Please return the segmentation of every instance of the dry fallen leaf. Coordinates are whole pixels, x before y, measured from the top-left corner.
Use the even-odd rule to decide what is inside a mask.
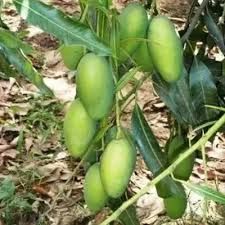
[[[57,98],[63,102],[73,101],[76,95],[76,92],[74,84],[70,84],[67,79],[63,78],[56,78],[58,79],[50,78],[44,78],[44,81],[47,86],[54,92],[54,94]]]

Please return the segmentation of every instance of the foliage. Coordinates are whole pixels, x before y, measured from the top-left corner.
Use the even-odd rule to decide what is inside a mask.
[[[165,199],[167,208],[177,198],[186,204],[186,196],[183,189],[183,184],[212,200],[224,204],[224,195],[207,187],[198,187],[188,182],[177,180],[172,176],[174,169],[179,163],[192,154],[212,136],[224,122],[224,117],[219,119],[222,113],[216,108],[224,106],[225,102],[224,62],[209,59],[209,55],[220,48],[221,54],[225,53],[224,33],[225,27],[218,24],[224,17],[223,7],[212,5],[212,1],[203,1],[191,23],[186,25],[185,30],[180,32],[181,38],[176,34],[174,26],[167,17],[156,16],[155,1],[150,2],[145,8],[140,4],[136,3],[126,8],[120,15],[110,0],[98,1],[80,1],[81,15],[80,19],[74,19],[52,6],[36,0],[13,0],[17,10],[23,19],[57,38],[61,43],[61,48],[71,48],[71,57],[65,52],[64,60],[68,67],[74,70],[78,68],[77,82],[79,99],[83,105],[82,112],[74,113],[70,109],[65,118],[64,134],[69,152],[75,157],[80,157],[82,162],[87,160],[86,156],[93,156],[90,164],[100,161],[100,174],[102,170],[101,154],[106,148],[106,133],[111,126],[116,125],[115,133],[109,141],[113,143],[114,139],[125,140],[126,146],[116,147],[108,159],[104,161],[104,165],[114,168],[114,161],[119,164],[117,168],[124,174],[125,182],[118,182],[119,178],[108,170],[103,179],[110,177],[114,189],[118,188],[118,193],[109,196],[116,198],[123,196],[133,169],[133,162],[126,168],[125,162],[129,161],[130,153],[123,157],[120,151],[124,153],[128,149],[138,148],[148,168],[153,174],[157,190],[159,196]],[[177,153],[174,160],[170,160],[165,146],[162,148],[145,118],[136,98],[132,118],[132,135],[120,126],[120,118],[123,105],[136,92],[142,82],[141,78],[136,78],[137,70],[145,73],[144,78],[152,80],[155,90],[171,113],[171,137],[167,143],[168,147],[171,143],[172,136],[180,135],[185,139],[188,135],[190,130],[201,127],[197,132],[195,140],[189,140],[190,148],[186,150],[187,146]],[[32,48],[21,40],[0,22],[0,75],[6,78],[16,70],[22,74],[45,94],[51,95],[51,90],[45,85],[41,76],[35,69],[27,56],[32,54]],[[44,131],[49,124],[44,121],[49,119],[54,123],[54,115],[48,116],[49,112],[41,111],[33,114],[29,119],[32,125],[38,124]],[[147,187],[138,194],[126,202],[108,219],[103,224],[110,222],[121,214],[126,208],[131,211],[130,204],[134,203],[138,196],[147,192]],[[1,193],[3,202],[15,193],[15,187],[8,183],[9,187]],[[121,96],[121,90],[131,81],[135,84],[135,88],[126,96]],[[210,128],[204,125],[216,120],[218,120],[216,124]],[[140,27],[139,20],[143,15],[144,25]],[[82,154],[75,154],[78,146],[82,150]],[[120,156],[115,157],[114,153],[118,151]],[[146,13],[152,18],[148,22]],[[149,60],[150,66],[146,65],[149,58],[154,60]],[[98,112],[98,116],[94,115],[92,111]],[[89,55],[95,56],[90,61]],[[200,136],[207,131],[207,136]],[[123,222],[127,219],[118,218]],[[208,105],[215,106],[209,109]],[[128,12],[132,9],[132,15]],[[70,57],[76,59],[70,61]],[[158,24],[163,25],[163,29]],[[77,148],[72,148],[78,144]]]

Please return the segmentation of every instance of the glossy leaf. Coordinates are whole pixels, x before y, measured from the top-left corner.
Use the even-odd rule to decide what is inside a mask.
[[[51,90],[45,85],[41,76],[35,69],[32,64],[22,51],[19,49],[13,48],[9,48],[1,43],[0,41],[0,48],[1,52],[3,52],[5,57],[17,70],[19,72],[22,74],[30,81],[35,85],[45,94],[52,96],[53,94]]]
[[[190,87],[192,99],[193,103],[195,107],[197,116],[198,116],[199,124],[202,122],[208,121],[214,119],[218,114],[218,112],[209,108],[205,107],[205,105],[213,105],[218,106],[219,103],[217,89],[212,75],[210,71],[207,67],[203,62],[194,60],[190,72]]]
[[[215,43],[219,46],[220,50],[225,54],[225,47],[224,38],[222,33],[218,26],[215,22],[209,10],[206,10],[203,17],[204,19],[205,24],[209,32],[210,36],[214,39]]]
[[[117,219],[120,223],[122,225],[140,225],[140,222],[139,222],[136,210],[136,208],[133,204],[126,209],[126,210],[121,213]],[[112,211],[114,211],[124,203],[127,199],[127,195],[126,193],[126,197],[125,194],[120,198],[118,199],[110,199],[109,202],[109,207],[110,207]]]
[[[135,141],[140,152],[144,159],[145,163],[150,171],[152,172],[154,177],[160,174],[167,166],[167,158],[165,153],[163,153],[150,127],[145,119],[143,114],[141,110],[138,105],[136,105],[133,112],[132,117],[132,134]],[[159,182],[156,186],[159,197],[169,197],[173,195],[183,195],[181,188],[176,183],[169,175]]]
[[[182,182],[186,187],[202,196],[208,199],[208,200],[212,200],[218,203],[225,204],[225,195],[222,193],[206,186],[198,185],[200,184],[195,184],[188,182]]]
[[[139,150],[144,159],[146,164],[153,174],[156,174],[162,171],[166,168],[167,162],[166,158],[159,145],[159,144],[152,131],[144,117],[144,116],[141,110],[138,105],[136,105],[133,112],[132,119],[132,133],[135,140],[139,148]]]
[[[131,206],[126,209],[126,210],[122,212],[118,218],[119,222],[123,225],[140,225],[140,223],[138,219],[135,206],[132,206],[131,204]]]
[[[25,43],[18,38],[15,33],[12,32],[6,29],[0,28],[0,42],[9,48],[18,49],[22,49],[25,54],[29,54],[32,53],[33,50],[31,46]]]
[[[153,84],[156,91],[162,100],[171,111],[174,116],[179,123],[185,126],[189,125],[189,124],[193,125],[197,124],[197,119],[195,113],[194,107],[192,103],[190,92],[188,84],[188,78],[186,70],[184,68],[184,71],[180,79],[177,81],[173,83],[168,83],[163,80],[158,74],[154,74],[153,77]]]
[[[22,0],[14,0],[14,3],[22,18],[26,20],[33,25],[38,26],[43,30],[53,35],[62,41],[66,44],[76,44],[86,46],[90,50],[100,55],[111,55],[111,49],[101,42],[101,40],[86,26],[78,21],[73,20],[60,11],[49,5],[47,5],[37,0],[28,0],[24,1]]]
[[[216,86],[218,91],[218,94],[221,100],[222,102],[225,96],[225,74],[223,74],[224,66],[224,62],[220,62],[210,59],[206,58],[202,59],[202,60],[211,72],[215,81]]]

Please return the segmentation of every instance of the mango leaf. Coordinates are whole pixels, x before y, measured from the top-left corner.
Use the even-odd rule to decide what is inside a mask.
[[[225,61],[221,62],[216,61],[211,59],[205,58],[203,59],[201,59],[206,65],[211,72],[215,81],[216,86],[218,91],[218,94],[222,102],[224,101],[225,93],[225,74],[223,74],[224,66],[225,65],[223,65]]]
[[[0,41],[0,52],[4,54],[4,56],[7,60],[11,64],[16,68],[16,70],[22,74],[30,81],[40,89],[44,94],[52,96],[53,94],[51,90],[45,85],[41,76],[35,69],[32,64],[29,60],[25,55],[21,49],[11,48],[9,48],[2,43]]]
[[[150,127],[145,119],[143,114],[141,110],[136,104],[132,116],[132,135],[141,154],[148,168],[153,174],[153,176],[159,175],[167,166],[167,158],[165,153],[163,153]],[[169,175],[163,179],[156,185],[157,191],[159,196],[164,198],[169,197],[173,195],[183,195],[181,188],[177,184]]]
[[[130,205],[126,210],[121,213],[117,219],[120,223],[122,225],[140,225],[140,223],[138,219],[136,211],[136,207],[134,205]],[[109,203],[109,207],[114,211],[120,206],[127,200],[127,195],[126,197],[125,194],[119,199],[110,199]]]
[[[224,38],[222,33],[218,26],[215,22],[209,10],[207,9],[203,17],[205,24],[208,30],[210,35],[214,40],[215,42],[218,46],[224,55],[225,55],[225,49]]]
[[[25,54],[29,54],[33,52],[33,48],[29,45],[20,40],[16,35],[16,34],[6,29],[0,28],[0,42],[9,48],[22,49]]]
[[[119,222],[123,225],[140,225],[140,223],[137,216],[136,209],[135,207],[131,205],[131,206],[126,209],[126,210],[122,212],[118,218]]]
[[[194,60],[190,71],[190,87],[192,99],[194,105],[196,109],[196,114],[198,115],[199,123],[215,119],[218,114],[218,111],[205,107],[205,105],[211,105],[218,106],[219,104],[219,100],[216,85],[215,85],[213,77],[210,71],[207,67],[203,62]]]
[[[225,204],[225,195],[220,192],[206,186],[198,185],[200,184],[195,184],[188,182],[186,182],[182,181],[182,182],[186,187],[202,196],[208,199],[208,200],[212,200],[218,203]]]
[[[111,49],[104,44],[102,42],[88,27],[78,21],[73,20],[65,14],[51,6],[43,3],[37,0],[13,0],[14,3],[22,18],[26,20],[33,25],[38,26],[43,30],[53,35],[62,41],[66,44],[76,44],[85,46],[91,51],[104,56],[111,55]]]
[[[162,171],[166,168],[167,162],[166,158],[159,145],[152,131],[144,117],[144,116],[141,110],[138,105],[135,105],[135,107],[132,116],[132,132],[133,136],[135,139],[139,148],[139,150],[143,157],[146,163],[146,164],[150,169],[153,174],[156,174]]]
[[[194,107],[192,103],[190,92],[188,84],[188,76],[186,71],[184,68],[181,78],[177,81],[173,83],[168,83],[163,80],[159,75],[155,73],[153,76],[153,84],[156,91],[162,100],[171,111],[175,118],[181,125],[186,126],[190,125],[195,125],[197,124],[197,120]]]

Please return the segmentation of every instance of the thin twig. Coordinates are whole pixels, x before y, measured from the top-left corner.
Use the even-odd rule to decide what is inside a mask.
[[[181,39],[183,43],[188,39],[195,27],[198,21],[200,16],[204,9],[207,5],[209,1],[210,0],[203,0],[203,1],[196,13],[192,20],[191,25],[190,23],[189,27],[186,32],[182,37]]]
[[[156,184],[164,178],[172,173],[174,169],[179,164],[194,152],[208,141],[211,137],[211,136],[215,134],[218,130],[225,122],[225,113],[207,132],[207,133],[192,146],[183,153],[178,159],[159,175],[155,178],[147,185],[143,188],[135,195],[131,198],[123,203],[115,212],[99,225],[107,225],[111,222],[117,219],[119,215],[131,205],[137,201],[140,197],[148,192],[150,188],[151,187]]]

